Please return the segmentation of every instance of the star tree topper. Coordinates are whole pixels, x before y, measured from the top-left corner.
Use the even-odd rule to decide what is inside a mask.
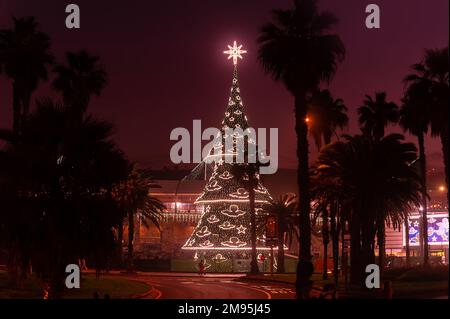
[[[242,55],[243,54],[247,53],[247,51],[246,50],[242,50],[242,45],[237,46],[236,40],[235,42],[234,40],[233,46],[228,45],[229,50],[225,51],[224,50],[224,54],[228,54],[229,55],[228,58],[229,59],[233,58],[233,64],[237,66],[238,56],[241,60],[243,58]]]

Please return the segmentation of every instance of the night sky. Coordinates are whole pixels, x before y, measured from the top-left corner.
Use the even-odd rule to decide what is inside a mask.
[[[280,142],[280,167],[296,167],[293,99],[283,86],[264,74],[256,58],[258,28],[271,18],[270,9],[290,6],[289,0],[241,0],[129,1],[84,0],[70,1],[52,0],[0,0],[0,27],[11,26],[11,16],[36,16],[43,30],[52,38],[52,51],[60,62],[65,51],[85,48],[92,53],[99,55],[109,75],[109,84],[100,98],[92,100],[89,111],[102,118],[113,122],[116,126],[115,139],[130,159],[155,168],[170,165],[169,152],[172,144],[169,140],[170,130],[180,126],[191,129],[193,119],[201,119],[204,127],[219,126],[225,110],[231,83],[232,65],[222,52],[235,40],[249,51],[239,63],[239,78],[243,100],[251,127],[278,127]],[[333,96],[342,98],[349,108],[350,126],[346,133],[358,133],[356,111],[366,93],[372,94],[378,90],[387,90],[388,98],[398,102],[403,92],[402,78],[409,72],[409,66],[419,61],[425,48],[439,48],[448,45],[449,0],[344,0],[320,0],[320,8],[332,11],[340,20],[337,30],[346,47],[347,55],[330,86]],[[11,127],[11,83],[0,77],[0,127]],[[75,3],[81,7],[81,30],[69,30],[65,28],[65,5]],[[366,29],[364,22],[366,16],[365,5],[376,2],[381,8],[381,29]],[[442,159],[439,140],[428,138],[426,146],[430,166],[441,167]],[[34,97],[50,94],[49,85],[45,83]],[[310,147],[313,157],[317,153],[313,142]],[[400,131],[399,127],[388,131]]]

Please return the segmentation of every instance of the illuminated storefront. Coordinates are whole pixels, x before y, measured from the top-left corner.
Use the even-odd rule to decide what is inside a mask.
[[[428,216],[428,242],[430,246],[444,246],[448,248],[449,225],[448,214],[430,213]],[[421,230],[420,221],[420,216],[416,215],[417,216],[411,216],[409,220],[409,244],[411,247],[420,245]],[[406,232],[404,232],[404,245],[406,245]]]
[[[386,233],[386,252],[387,256],[405,257],[407,244],[409,242],[410,256],[418,258],[421,260],[421,217],[418,212],[413,214],[409,217],[408,224],[408,235],[404,227],[395,230],[391,228],[387,228]],[[448,239],[449,233],[449,223],[448,212],[440,210],[441,211],[428,211],[428,233],[429,255],[433,262],[441,262],[448,263],[449,257],[449,243]]]

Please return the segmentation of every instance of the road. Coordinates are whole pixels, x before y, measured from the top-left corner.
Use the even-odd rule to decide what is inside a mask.
[[[203,276],[189,273],[168,273],[154,272],[152,273],[144,272],[131,275],[118,272],[112,272],[108,276],[119,276],[122,278],[143,282],[152,287],[151,291],[139,297],[146,299],[294,299],[295,293],[293,285],[273,282],[255,281],[245,281],[241,279],[246,275],[238,274],[207,274]],[[430,297],[433,299],[448,299],[448,295],[437,297]],[[311,292],[314,297],[318,297],[318,292]]]
[[[146,283],[153,288],[152,293],[144,297],[154,299],[294,299],[294,290],[292,285],[277,283],[238,281],[242,275],[219,275],[209,274],[202,276],[189,274],[159,273],[138,273],[137,275],[123,276],[128,279],[141,281]]]

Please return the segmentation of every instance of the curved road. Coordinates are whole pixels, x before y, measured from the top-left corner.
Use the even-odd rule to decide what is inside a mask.
[[[153,273],[139,273],[136,275],[124,277],[128,279],[141,281],[146,283],[153,288],[152,293],[144,297],[146,298],[157,299],[293,299],[295,291],[292,285],[280,283],[262,282],[238,281],[242,275],[218,275],[210,274],[202,276],[191,274]]]

